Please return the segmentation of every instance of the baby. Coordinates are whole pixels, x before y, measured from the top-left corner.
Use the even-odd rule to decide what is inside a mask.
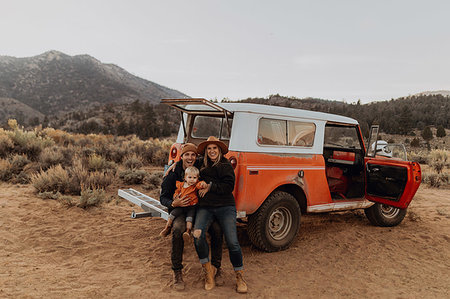
[[[185,198],[189,199],[189,206],[183,207],[176,207],[170,212],[167,223],[164,229],[160,232],[160,236],[166,237],[170,233],[174,219],[179,216],[184,214],[186,217],[186,230],[183,234],[183,238],[186,240],[189,240],[195,214],[195,206],[198,202],[197,190],[204,189],[208,186],[205,181],[198,181],[199,175],[199,171],[196,167],[190,166],[185,171],[184,181],[182,182],[176,181],[176,189],[174,195],[181,198]]]

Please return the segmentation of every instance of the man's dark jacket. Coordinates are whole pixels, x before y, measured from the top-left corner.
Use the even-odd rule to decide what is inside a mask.
[[[173,209],[172,204],[173,200],[173,196],[175,192],[176,188],[176,181],[184,181],[184,172],[182,160],[181,162],[177,162],[174,171],[170,171],[167,175],[163,180],[161,187],[160,201],[162,205],[168,207],[169,211]]]

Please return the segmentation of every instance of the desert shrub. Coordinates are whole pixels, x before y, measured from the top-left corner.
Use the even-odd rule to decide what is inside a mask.
[[[408,160],[410,161],[417,162],[420,164],[428,164],[428,154],[424,151],[419,151],[415,150],[417,151],[412,151],[408,153]]]
[[[57,146],[51,146],[53,147],[48,147],[43,149],[41,153],[39,155],[39,159],[38,159],[41,164],[42,169],[45,170],[51,167],[58,164],[62,164],[66,161],[67,161],[65,156],[62,151],[62,148]]]
[[[126,155],[127,153],[127,149],[117,144],[113,143],[112,143],[108,145],[108,149],[106,152],[106,156],[105,156],[108,160],[113,161],[117,163],[121,163],[123,159]]]
[[[134,170],[128,169],[119,173],[119,176],[125,183],[130,184],[140,184],[142,183],[144,179],[148,174],[145,170]]]
[[[410,145],[413,147],[419,147],[420,145],[420,140],[418,138],[414,138],[411,142]]]
[[[432,172],[426,172],[422,174],[422,182],[430,186],[431,187],[437,188],[447,186],[449,185],[449,173],[445,172],[443,173],[439,173],[431,171]]]
[[[434,150],[430,152],[429,157],[429,163],[432,168],[439,174],[441,173],[444,168],[449,166],[450,158],[450,152],[446,150]]]
[[[163,176],[163,172],[161,171],[155,171],[146,176],[143,181],[144,187],[146,189],[156,189],[160,188],[162,181]]]
[[[0,180],[3,181],[9,181],[12,177],[13,173],[12,170],[12,166],[9,160],[7,159],[0,159]]]
[[[13,176],[10,181],[11,183],[16,184],[29,184],[31,181],[31,176],[25,172],[24,173],[23,171],[18,174]]]
[[[75,144],[74,139],[72,135],[67,132],[64,131],[51,128],[44,128],[40,133],[41,136],[45,136],[52,139],[57,145],[63,146],[67,146],[70,144]]]
[[[90,188],[101,188],[103,189],[110,185],[113,182],[114,176],[113,174],[106,172],[94,171],[96,172],[90,172],[87,180],[84,184]]]
[[[101,156],[96,154],[93,154],[88,157],[87,164],[88,170],[93,171],[97,171],[106,169],[107,163],[106,159]]]
[[[83,166],[82,160],[78,157],[73,160],[73,166],[69,170],[69,175],[70,179],[68,189],[68,193],[78,195],[82,192],[82,186],[93,189],[94,188],[105,188],[113,182],[115,174],[111,171],[90,171]]]
[[[79,195],[81,191],[81,185],[86,184],[86,183],[89,179],[89,171],[84,167],[82,162],[80,158],[78,157],[77,157],[73,159],[73,166],[69,169],[69,173],[70,179],[68,189],[68,193],[72,194],[76,194]]]
[[[141,158],[135,153],[134,153],[125,157],[123,165],[128,169],[133,170],[135,170],[140,168],[144,165],[143,164],[142,158]]]
[[[21,154],[26,154],[32,161],[36,161],[38,159],[39,155],[44,148],[51,146],[55,143],[53,140],[47,137],[38,136],[36,131],[24,131],[21,129],[17,128],[12,131],[8,131],[8,135],[12,141],[14,145],[14,152]]]
[[[63,169],[61,165],[51,166],[48,170],[35,174],[31,175],[31,182],[33,186],[37,191],[42,192],[54,192],[67,193],[69,188],[69,175],[67,171]]]
[[[155,153],[153,157],[153,164],[159,166],[163,166],[167,163],[169,155],[169,150],[159,149],[155,152]]]
[[[83,188],[81,192],[79,203],[76,205],[79,207],[85,209],[90,207],[99,205],[103,202],[104,202],[106,197],[105,195],[105,191],[102,189],[97,189]]]
[[[9,155],[13,150],[14,149],[14,145],[11,139],[10,138],[3,129],[0,128],[0,157],[5,157]]]
[[[18,154],[14,154],[16,155],[13,155],[9,158],[11,163],[14,174],[17,174],[21,172],[27,164],[31,163],[31,162],[26,155],[22,154],[23,155]]]

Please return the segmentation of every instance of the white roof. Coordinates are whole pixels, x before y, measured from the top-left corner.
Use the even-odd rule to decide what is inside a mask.
[[[356,120],[351,118],[334,114],[312,111],[300,109],[283,107],[277,106],[247,103],[214,103],[217,105],[231,112],[241,112],[261,114],[265,114],[275,116],[282,116],[297,117],[333,122],[349,124],[359,124]]]

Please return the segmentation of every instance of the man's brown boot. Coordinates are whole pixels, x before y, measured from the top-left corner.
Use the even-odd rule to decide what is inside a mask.
[[[237,270],[239,271],[235,271],[236,275],[236,291],[239,293],[247,293],[248,287],[247,289],[247,285],[243,278],[243,270]]]
[[[182,277],[182,270],[174,270],[174,283],[173,285],[175,290],[179,290],[180,291],[185,289],[185,284]]]
[[[210,262],[208,262],[202,265],[205,273],[205,290],[212,290],[215,286],[215,282],[214,278],[215,274],[215,269],[217,269],[213,266],[212,266]]]

